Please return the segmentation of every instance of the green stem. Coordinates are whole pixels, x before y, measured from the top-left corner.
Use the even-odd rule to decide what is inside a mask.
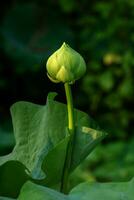
[[[68,181],[70,170],[71,160],[73,148],[74,128],[75,130],[74,125],[74,118],[73,103],[71,89],[70,85],[67,83],[65,83],[64,86],[65,86],[65,90],[67,102],[68,116],[68,128],[70,136],[70,138],[67,149],[65,162],[64,166],[62,179],[61,184],[61,192],[65,193],[65,195],[68,191]]]

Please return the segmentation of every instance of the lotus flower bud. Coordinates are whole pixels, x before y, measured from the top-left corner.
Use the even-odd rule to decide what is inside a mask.
[[[49,57],[46,65],[48,76],[49,77],[51,81],[56,82],[56,83],[61,82],[66,83],[64,82],[72,83],[76,80],[78,79],[85,73],[86,69],[86,65],[84,60],[80,54],[74,50],[68,45],[66,43],[62,43],[64,44],[55,52]]]

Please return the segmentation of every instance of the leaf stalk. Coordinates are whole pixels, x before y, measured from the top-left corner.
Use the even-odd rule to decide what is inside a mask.
[[[66,96],[67,102],[68,118],[68,127],[70,139],[68,143],[66,154],[66,156],[64,166],[62,178],[61,185],[61,192],[65,193],[66,195],[68,192],[68,182],[70,171],[71,162],[72,158],[73,146],[73,142],[75,130],[74,119],[74,114],[73,101],[72,96],[71,87],[68,82],[64,84]]]

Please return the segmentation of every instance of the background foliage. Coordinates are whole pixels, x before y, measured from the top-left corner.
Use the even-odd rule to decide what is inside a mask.
[[[61,0],[57,1],[51,0],[47,1],[37,0],[30,1],[20,0],[16,1],[11,0],[1,3],[3,4],[0,8],[0,20],[1,24],[0,29],[0,139],[0,154],[2,155],[11,151],[14,143],[14,139],[11,133],[12,129],[9,111],[10,106],[15,102],[19,100],[25,100],[44,105],[48,91],[57,91],[59,94],[58,100],[65,102],[63,85],[50,83],[45,73],[45,64],[48,57],[55,50],[65,41],[82,54],[86,61],[87,65],[87,72],[85,76],[73,86],[74,101],[75,107],[87,112],[99,122],[100,126],[104,128],[109,134],[105,141],[92,154],[77,170],[72,176],[71,184],[75,184],[86,179],[95,179],[104,181],[129,180],[134,174],[133,165],[134,167],[134,129],[133,125],[134,115],[133,111],[134,107],[133,103],[134,99],[134,61],[133,57],[134,53],[134,2],[131,0],[114,0],[108,1],[100,0],[85,0],[81,1],[73,0]]]

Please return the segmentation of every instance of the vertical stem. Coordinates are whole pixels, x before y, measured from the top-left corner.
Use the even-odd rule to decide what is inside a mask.
[[[70,169],[71,161],[72,152],[73,148],[74,129],[74,118],[73,103],[71,89],[70,85],[67,83],[65,83],[64,86],[65,86],[65,90],[67,102],[68,116],[68,128],[70,136],[70,138],[67,148],[66,156],[65,161],[63,172],[63,174],[61,184],[61,192],[65,193],[65,195],[68,191],[68,181]]]
[[[68,128],[70,132],[70,134],[73,134],[74,130],[74,118],[73,107],[73,103],[71,89],[70,85],[67,83],[65,83],[65,90],[67,102],[68,116]]]

